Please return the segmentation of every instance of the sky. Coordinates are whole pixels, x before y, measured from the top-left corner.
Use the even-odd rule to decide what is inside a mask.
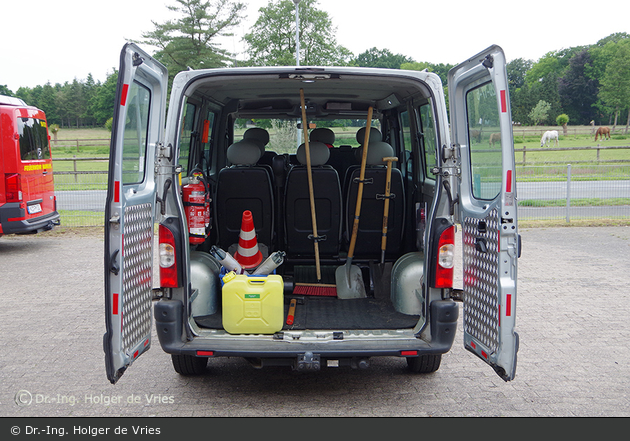
[[[627,0],[597,0],[598,11],[590,10],[584,2],[575,2],[576,7],[562,8],[563,3],[546,0],[530,0],[519,2],[508,0],[485,0],[482,7],[470,0],[388,0],[380,2],[364,0],[319,0],[317,8],[329,14],[336,31],[337,42],[356,55],[374,47],[407,56],[420,62],[459,64],[493,44],[503,47],[508,62],[519,57],[536,61],[549,52],[576,46],[589,45],[615,32],[630,32],[630,22],[627,17],[628,5]],[[177,16],[165,7],[175,0],[110,0],[98,3],[84,0],[30,0],[26,2],[5,0],[0,10],[0,83],[15,93],[18,88],[83,80],[91,73],[95,81],[103,82],[113,69],[118,68],[120,52],[126,41],[141,39],[141,34],[154,29],[152,21],[160,23]],[[244,58],[245,47],[241,40],[256,20],[259,8],[266,6],[270,0],[241,0],[247,7],[244,21],[232,29],[234,37],[225,37],[221,43],[223,48]],[[152,53],[154,48],[146,47],[147,52]]]

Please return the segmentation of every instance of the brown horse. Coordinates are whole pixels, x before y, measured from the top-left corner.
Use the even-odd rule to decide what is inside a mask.
[[[608,140],[609,138],[610,140],[610,128],[608,127],[599,127],[595,135],[595,141],[597,141],[599,135],[603,140],[606,136]]]

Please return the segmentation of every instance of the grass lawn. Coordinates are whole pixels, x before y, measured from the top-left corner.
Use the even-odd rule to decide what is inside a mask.
[[[627,179],[630,174],[630,149],[601,149],[599,153],[599,164],[596,150],[578,150],[550,151],[554,146],[543,147],[541,151],[532,151],[527,149],[540,149],[540,133],[546,130],[558,130],[560,134],[559,141],[559,148],[589,147],[624,146],[630,147],[630,135],[623,134],[624,127],[618,128],[611,140],[599,140],[595,143],[590,126],[569,126],[568,136],[562,135],[562,128],[554,127],[514,127],[515,155],[517,166],[517,179],[524,181],[566,180],[567,164],[572,164],[572,179],[581,180],[593,179],[593,175],[600,179]],[[57,133],[57,147],[51,139],[54,165],[53,170],[59,172],[84,171],[107,172],[108,166],[110,132],[104,128],[92,128],[72,129],[64,128]],[[83,188],[102,188],[106,178],[105,174],[73,176],[56,174],[55,181],[60,183],[87,185]],[[348,145],[357,146],[355,127],[335,127],[336,140],[335,145]],[[103,158],[98,160],[82,161],[65,161],[60,159],[76,157]],[[236,129],[236,137],[241,136],[245,129]],[[525,163],[528,167],[522,167],[523,161],[523,148],[525,148]],[[603,163],[607,163],[606,167],[599,167]]]

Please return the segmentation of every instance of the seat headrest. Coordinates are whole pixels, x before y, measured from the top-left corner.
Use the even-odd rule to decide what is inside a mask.
[[[328,146],[321,142],[309,142],[309,146],[311,161],[311,166],[318,166],[326,164],[330,156],[330,152]],[[305,144],[301,144],[298,148],[296,154],[297,159],[302,165],[306,165],[306,153]]]
[[[386,143],[382,141],[376,141],[374,142],[369,142],[366,160],[366,165],[385,165],[386,163],[382,161],[383,157],[394,157],[394,151],[390,144]],[[360,161],[362,157],[363,147],[357,148],[356,154],[359,161]]]
[[[335,133],[331,129],[327,128],[316,128],[310,133],[309,138],[310,142],[321,142],[327,144],[333,145],[335,141]]]
[[[265,147],[268,143],[270,139],[269,133],[264,129],[254,127],[256,128],[251,128],[245,131],[243,135],[243,139],[252,140],[259,143],[261,150],[261,154],[263,154],[265,150]]]
[[[235,165],[255,165],[261,156],[260,144],[254,140],[248,139],[244,139],[232,144],[227,151],[227,158],[229,162]]]
[[[369,142],[382,141],[382,136],[381,132],[377,129],[371,126],[370,131]],[[356,139],[359,144],[362,145],[365,140],[365,135],[366,127],[362,127],[364,128],[359,129],[356,134]]]

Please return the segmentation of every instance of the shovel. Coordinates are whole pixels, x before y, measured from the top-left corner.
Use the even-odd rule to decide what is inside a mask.
[[[385,263],[385,257],[387,242],[388,223],[389,213],[389,204],[391,197],[391,183],[392,163],[398,161],[398,157],[385,157],[381,160],[387,163],[386,184],[384,199],[384,206],[382,232],[381,249],[381,257],[380,262],[376,267],[374,271],[375,289],[375,297],[380,297],[382,296],[389,297],[389,288],[391,276],[392,264],[391,262]]]
[[[360,174],[355,213],[350,244],[347,256],[346,264],[337,268],[335,272],[337,293],[338,298],[343,299],[348,299],[363,298],[367,297],[363,280],[360,268],[352,265],[354,251],[358,230],[361,207],[368,146],[373,110],[371,105],[368,110],[367,122],[363,147]]]

